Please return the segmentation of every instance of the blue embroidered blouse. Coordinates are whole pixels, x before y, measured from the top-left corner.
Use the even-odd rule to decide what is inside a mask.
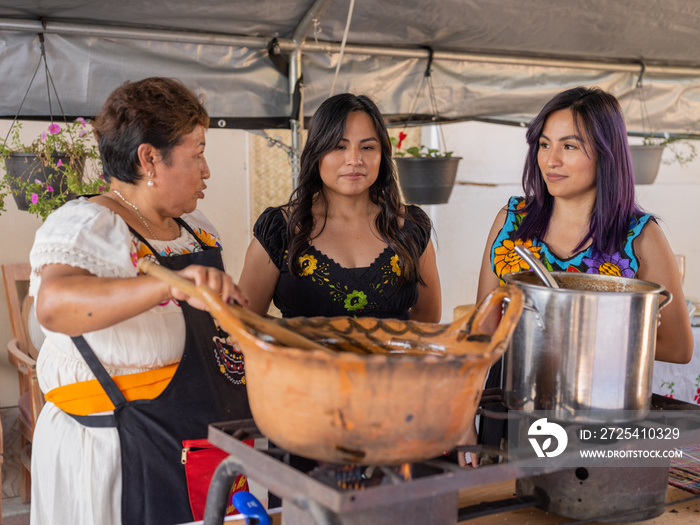
[[[505,274],[529,269],[527,263],[520,258],[514,250],[515,244],[523,244],[539,258],[550,271],[566,271],[613,275],[634,278],[639,270],[639,262],[633,248],[633,242],[641,233],[648,222],[655,220],[651,214],[642,214],[631,221],[628,237],[622,249],[612,254],[598,253],[590,246],[569,258],[562,259],[555,255],[545,243],[536,238],[524,241],[516,239],[518,229],[524,216],[519,210],[526,204],[523,197],[513,196],[508,203],[506,221],[496,238],[491,248],[491,262],[493,270],[500,279]]]

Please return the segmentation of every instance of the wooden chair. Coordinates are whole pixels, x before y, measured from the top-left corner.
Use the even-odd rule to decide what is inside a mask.
[[[44,403],[43,395],[39,387],[36,375],[36,357],[38,353],[31,341],[28,325],[28,316],[34,299],[28,296],[30,265],[26,263],[20,264],[2,265],[3,275],[12,329],[14,338],[8,342],[8,360],[17,369],[19,382],[18,423],[20,432],[21,464],[21,480],[20,493],[22,501],[26,503],[30,501],[31,487],[31,445],[34,428],[40,411]]]
[[[22,310],[24,299],[28,296],[29,283],[31,268],[29,263],[19,263],[17,264],[6,264],[2,265],[2,271],[6,294],[13,337],[18,339],[19,343],[22,348],[27,348],[28,332],[25,326],[22,314]]]

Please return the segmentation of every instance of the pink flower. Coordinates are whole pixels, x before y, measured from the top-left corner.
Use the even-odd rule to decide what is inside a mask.
[[[32,193],[31,200],[34,205],[35,204],[38,202],[38,196],[35,192],[33,195]]]
[[[63,165],[62,160],[63,159],[59,159],[56,165],[56,167],[61,167]]]
[[[35,179],[34,182],[38,184],[42,184],[42,181],[38,180],[40,179]]]
[[[76,119],[84,129],[86,127],[86,123],[84,119],[85,118],[79,117]]]
[[[49,127],[49,131],[51,134],[55,134],[60,133],[61,129],[59,125],[57,124],[51,124]]]
[[[88,132],[85,130],[79,130],[78,135],[81,139],[82,138],[88,135]]]
[[[104,174],[102,173],[100,173],[98,177],[103,180],[104,180]]]
[[[47,137],[47,133],[45,132],[46,131],[42,132],[41,136],[41,140],[44,141],[45,141]]]
[[[47,189],[48,191],[53,193],[54,192],[54,188],[51,185],[47,185]]]
[[[105,186],[100,186],[98,191],[101,193],[105,191]]]

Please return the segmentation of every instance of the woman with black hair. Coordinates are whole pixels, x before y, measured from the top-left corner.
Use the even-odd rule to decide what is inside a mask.
[[[261,315],[267,313],[272,299],[284,317],[343,316],[409,319],[439,323],[441,316],[441,294],[434,247],[430,239],[431,221],[419,207],[401,204],[388,133],[378,108],[368,97],[341,93],[329,99],[319,107],[310,124],[307,143],[302,153],[299,184],[286,205],[265,210],[254,225],[254,237],[247,252],[239,286],[250,300],[249,307]]]

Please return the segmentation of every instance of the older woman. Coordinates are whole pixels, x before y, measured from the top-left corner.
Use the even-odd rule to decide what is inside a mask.
[[[196,207],[210,175],[204,154],[208,115],[194,93],[174,79],[151,78],[118,87],[109,97],[94,124],[110,192],[69,202],[51,215],[37,233],[30,257],[33,271],[31,289],[37,300],[36,314],[47,335],[37,363],[38,378],[48,401],[37,422],[32,455],[32,523],[86,524],[147,523],[178,523],[192,520],[181,459],[182,439],[205,438],[209,421],[249,417],[242,358],[208,313],[186,304],[188,297],[153,277],[140,275],[135,265],[140,258],[149,257],[195,283],[206,283],[227,301],[248,302],[223,270],[218,233]]]

